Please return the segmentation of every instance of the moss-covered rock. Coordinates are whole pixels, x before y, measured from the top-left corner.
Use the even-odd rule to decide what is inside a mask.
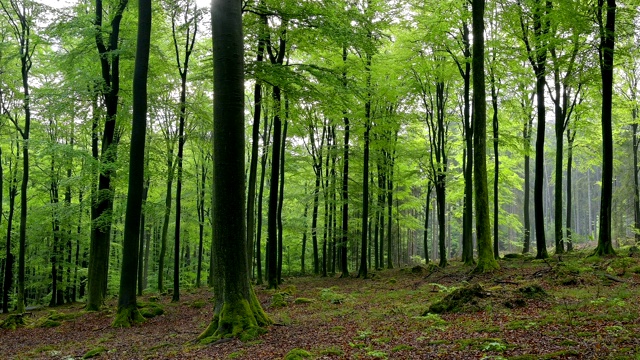
[[[524,296],[528,298],[539,298],[544,297],[547,295],[544,289],[538,284],[531,284],[524,286],[520,287],[517,291]]]
[[[153,302],[146,303],[142,302],[137,305],[139,313],[146,319],[155,317],[164,314],[164,310],[160,304]]]
[[[468,311],[466,310],[476,311],[480,310],[478,303],[478,299],[488,297],[489,295],[479,284],[475,284],[466,287],[457,289],[446,296],[440,301],[431,305],[428,310],[424,312],[423,316],[429,313],[441,314],[442,313]]]
[[[308,358],[312,356],[313,355],[309,352],[305,350],[296,348],[291,350],[285,355],[284,360],[300,360]]]
[[[274,307],[286,307],[287,303],[285,299],[285,294],[281,293],[276,293],[272,295],[271,306]]]
[[[324,301],[327,301],[333,304],[339,304],[343,303],[346,298],[346,295],[335,292],[334,288],[330,288],[326,288],[321,290],[320,293],[320,299]]]

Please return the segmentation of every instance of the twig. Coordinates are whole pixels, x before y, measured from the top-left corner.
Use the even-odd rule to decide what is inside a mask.
[[[625,281],[617,277],[613,276],[609,274],[604,274],[605,277],[611,280],[616,282],[625,283]]]

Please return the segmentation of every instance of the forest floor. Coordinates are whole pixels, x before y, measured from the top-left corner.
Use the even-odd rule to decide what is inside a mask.
[[[100,359],[433,359],[640,359],[640,259],[623,254],[613,258],[588,258],[583,252],[544,260],[525,258],[500,260],[501,269],[493,274],[472,276],[469,268],[454,261],[445,269],[423,266],[373,272],[371,279],[303,277],[287,278],[278,293],[257,286],[257,294],[264,308],[276,323],[257,339],[244,343],[236,340],[210,345],[199,345],[194,341],[212,319],[212,294],[206,289],[184,291],[179,303],[171,303],[171,296],[142,296],[142,301],[154,301],[164,309],[164,313],[132,328],[116,329],[109,326],[115,314],[115,300],[111,300],[104,311],[88,313],[82,310],[82,303],[52,309],[46,308],[31,311],[25,318],[26,325],[13,330],[0,329],[0,359],[79,359],[93,355]],[[446,298],[462,298],[462,304],[444,303],[431,306]]]

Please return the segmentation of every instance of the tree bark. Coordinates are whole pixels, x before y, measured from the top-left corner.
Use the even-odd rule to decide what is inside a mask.
[[[91,242],[89,256],[87,310],[94,311],[99,310],[103,303],[107,288],[109,258],[114,190],[111,179],[114,174],[113,165],[117,158],[117,146],[120,138],[116,133],[116,118],[117,114],[120,84],[119,71],[119,55],[118,46],[120,42],[119,35],[122,16],[129,0],[121,0],[117,3],[111,23],[108,44],[104,43],[103,22],[103,0],[96,0],[96,4],[94,25],[96,30],[95,40],[100,57],[102,84],[98,91],[103,95],[106,108],[106,119],[102,135],[101,152],[99,160],[101,167],[98,177],[97,191],[92,200],[92,223]],[[94,137],[95,145],[94,156],[97,160],[97,138]]]
[[[262,309],[251,287],[247,270],[245,206],[244,167],[244,75],[241,3],[233,0],[214,0],[212,4],[212,19],[214,54],[214,129],[214,238],[217,243],[214,247],[220,278],[218,282],[216,296],[216,306],[212,323],[199,337],[201,343],[209,343],[226,337],[239,337],[246,340],[257,336],[261,331],[261,327],[267,325],[271,322]],[[224,172],[225,176],[218,176]]]
[[[118,311],[112,326],[117,327],[127,327],[134,323],[144,321],[137,308],[136,295],[136,283],[137,277],[131,275],[136,273],[138,263],[140,235],[140,230],[143,196],[145,159],[147,104],[147,77],[149,65],[150,39],[152,15],[151,0],[138,0],[138,21],[137,42],[133,82],[133,110],[131,140],[129,160],[129,178],[127,202],[127,209],[125,219],[122,263],[118,301]]]
[[[600,28],[600,43],[598,47],[602,82],[602,113],[601,118],[603,145],[602,186],[598,243],[594,255],[610,255],[615,254],[611,233],[611,207],[613,192],[613,146],[612,123],[612,106],[613,84],[615,29],[616,11],[616,0],[606,0],[606,9],[604,0],[598,0],[597,15]],[[606,11],[606,23],[603,24],[603,11]]]
[[[486,98],[484,64],[484,18],[485,0],[473,0],[472,5],[473,29],[473,56],[472,60],[473,90],[474,162],[474,179],[477,241],[478,251],[478,263],[473,272],[480,273],[492,271],[500,267],[494,257],[491,245],[487,182],[486,159]]]

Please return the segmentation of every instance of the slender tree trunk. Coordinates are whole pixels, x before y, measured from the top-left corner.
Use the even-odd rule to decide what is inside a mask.
[[[248,185],[247,206],[247,227],[248,255],[249,273],[252,274],[254,252],[255,226],[255,212],[256,190],[257,167],[259,152],[259,127],[261,118],[262,102],[262,82],[257,78],[254,87],[254,111],[252,131],[252,139],[251,156]],[[264,57],[264,50],[265,42],[264,35],[260,34],[258,41],[256,64],[262,64]],[[263,15],[261,18],[262,27],[261,32],[266,28],[267,17]]]
[[[279,177],[280,175],[279,192],[277,213],[278,231],[278,243],[277,272],[277,283],[282,285],[282,274],[283,252],[283,233],[282,212],[284,200],[284,182],[285,178],[284,174],[285,164],[285,155],[286,141],[288,126],[288,122],[285,115],[285,118],[282,136],[282,144],[280,148],[280,170]],[[288,109],[288,101],[285,94],[285,108]],[[284,112],[287,113],[287,110]]]
[[[306,274],[305,262],[306,254],[307,232],[308,223],[307,219],[308,209],[308,202],[306,201],[307,189],[307,183],[305,183],[305,205],[303,214],[304,224],[304,230],[302,240],[301,263],[301,274],[304,275]]]
[[[148,195],[148,191],[150,183],[150,179],[148,175],[144,181],[142,192],[142,209],[140,217],[140,226],[138,242],[139,242],[138,252],[138,256],[137,275],[138,278],[137,283],[137,296],[142,296],[144,288],[144,281],[143,277],[144,273],[143,271],[144,267],[144,256],[143,258],[144,251],[146,227],[146,213],[145,208]],[[148,172],[148,161],[149,157],[147,151],[145,162],[145,167],[144,172]],[[148,150],[149,147],[145,145]]]
[[[499,260],[499,207],[500,209],[499,200],[499,134],[498,111],[498,92],[496,86],[496,81],[493,69],[490,69],[491,93],[493,113],[492,121],[493,137],[494,163],[494,181],[493,188],[494,194],[493,199],[494,207],[493,250],[495,258]],[[493,54],[493,63],[495,63],[495,51]]]
[[[99,160],[101,165],[98,177],[97,191],[92,200],[92,223],[91,244],[89,253],[88,288],[87,310],[94,311],[99,310],[103,303],[107,288],[109,258],[114,190],[112,183],[112,177],[114,173],[113,166],[117,158],[117,147],[119,140],[119,134],[116,134],[116,121],[118,106],[120,84],[119,71],[119,55],[118,46],[120,42],[119,34],[122,15],[129,0],[120,0],[116,6],[111,23],[107,45],[104,41],[104,34],[102,30],[103,6],[102,0],[96,0],[95,18],[94,25],[97,30],[95,38],[100,58],[102,81],[99,91],[103,95],[106,108],[106,119],[102,135],[101,152]],[[94,158],[97,158],[97,133],[93,138]]]
[[[271,125],[270,125],[268,120],[269,118],[266,113],[264,119],[265,124],[262,138],[264,143],[264,151],[261,160],[261,175],[258,196],[258,210],[257,219],[256,242],[256,257],[257,277],[256,284],[260,285],[263,283],[262,268],[261,242],[262,232],[262,207],[264,188],[266,173],[266,167],[268,155],[270,132]]]
[[[613,76],[614,60],[615,23],[616,15],[616,0],[606,0],[606,9],[604,0],[598,0],[597,14],[600,27],[600,42],[599,46],[600,66],[602,81],[602,114],[601,118],[603,145],[602,185],[598,242],[594,255],[606,255],[615,254],[611,232],[611,206],[613,194],[613,150],[612,117]],[[606,21],[603,28],[603,14],[606,10]]]
[[[430,180],[427,185],[427,191],[425,203],[425,211],[424,232],[424,236],[423,240],[424,252],[425,261],[427,264],[430,262],[428,246],[428,228],[429,224],[430,200],[432,190],[433,186]]]
[[[345,125],[344,132],[343,162],[342,195],[342,234],[340,244],[340,265],[342,273],[341,278],[349,277],[347,250],[348,244],[348,226],[349,214],[348,191],[349,159],[349,146],[350,124],[346,110],[343,110],[343,120]],[[342,54],[344,69],[342,73],[342,83],[344,88],[347,89],[347,75],[346,71],[347,49],[346,45],[343,45]]]
[[[640,245],[640,184],[638,176],[639,171],[638,162],[638,149],[639,145],[638,132],[638,125],[637,121],[638,115],[638,109],[634,108],[632,115],[633,120],[632,129],[632,138],[633,160],[634,164],[633,167],[634,189],[634,221],[635,243]]]
[[[567,131],[568,150],[567,175],[567,204],[566,227],[567,251],[569,252],[573,250],[572,237],[572,213],[573,209],[572,200],[573,195],[572,188],[572,173],[573,151],[573,145],[575,137],[575,130],[572,134],[570,127]]]
[[[204,158],[200,167],[200,180],[197,187],[198,188],[197,209],[199,224],[199,235],[198,258],[196,282],[196,287],[200,288],[201,284],[202,263],[204,244],[205,207],[206,171]],[[249,262],[253,262],[253,257],[251,256],[247,258]],[[248,241],[248,250],[250,249],[249,244],[253,245],[253,241]],[[251,267],[249,267],[249,272],[251,275]],[[253,236],[252,232],[250,236]]]
[[[127,209],[125,218],[122,265],[118,301],[118,311],[112,326],[119,327],[127,327],[134,323],[144,321],[137,308],[136,297],[136,283],[137,277],[131,275],[136,273],[138,263],[142,206],[143,202],[144,173],[147,118],[147,79],[149,63],[150,41],[152,15],[151,0],[138,0],[138,23],[137,42],[133,83],[133,110],[131,140],[129,160],[129,178],[127,202]]]
[[[173,144],[169,143],[167,150],[167,182],[165,198],[164,218],[162,227],[160,253],[158,260],[158,290],[161,295],[164,291],[164,278],[165,262],[167,243],[168,231],[172,202],[172,188],[174,173],[174,167]],[[168,139],[167,139],[167,141],[173,141]]]
[[[186,109],[186,96],[187,66],[188,56],[185,62],[184,69],[181,73],[181,84],[180,107],[179,124],[178,143],[177,166],[176,206],[175,215],[174,238],[174,257],[173,280],[173,287],[172,302],[178,302],[180,298],[180,264],[181,236],[181,211],[183,164],[183,159],[185,139],[184,129],[185,125]]]
[[[13,265],[15,261],[15,256],[11,253],[12,243],[13,220],[15,211],[15,200],[18,192],[17,187],[17,172],[15,168],[17,165],[13,164],[14,168],[13,169],[10,162],[9,204],[9,211],[7,219],[6,251],[6,257],[4,277],[3,296],[3,314],[8,312],[9,295],[13,284]]]
[[[530,237],[531,233],[530,216],[530,154],[531,134],[533,117],[528,119],[524,124],[523,136],[525,153],[524,164],[524,200],[523,205],[524,213],[523,218],[524,227],[523,254],[529,253],[530,249]]]
[[[271,165],[270,184],[270,188],[267,223],[268,232],[267,237],[267,278],[268,288],[273,289],[278,288],[277,277],[277,211],[279,186],[280,156],[280,152],[282,132],[282,125],[280,117],[280,110],[281,92],[279,86],[274,86],[272,95],[274,102],[273,139]]]

